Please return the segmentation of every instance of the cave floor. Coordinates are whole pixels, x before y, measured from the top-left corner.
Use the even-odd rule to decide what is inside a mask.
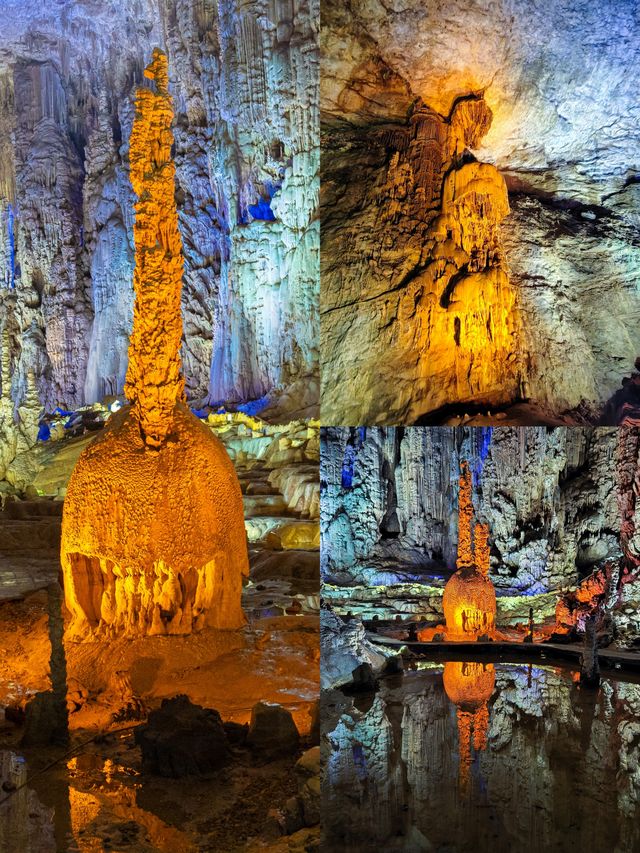
[[[75,731],[69,749],[58,748],[22,749],[15,744],[15,732],[0,727],[0,778],[7,761],[25,760],[29,783],[23,788],[0,796],[0,840],[15,846],[0,846],[8,851],[31,850],[40,853],[96,853],[109,850],[136,853],[191,853],[202,850],[237,851],[273,848],[264,821],[270,809],[283,803],[296,793],[294,766],[299,754],[262,764],[254,763],[248,750],[234,747],[232,759],[226,767],[203,778],[167,779],[144,775],[131,727],[121,726],[93,741],[85,731]],[[318,830],[301,830],[298,836],[313,838]]]

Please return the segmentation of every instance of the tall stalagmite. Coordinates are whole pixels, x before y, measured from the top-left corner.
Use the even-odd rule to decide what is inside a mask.
[[[175,201],[175,167],[171,156],[173,108],[168,89],[168,72],[166,56],[156,48],[151,63],[145,71],[145,77],[155,81],[156,93],[143,87],[138,90],[136,98],[136,115],[130,139],[130,179],[136,196],[134,234],[135,253],[134,286],[135,293],[134,322],[129,347],[129,360],[125,391],[140,422],[146,445],[159,447],[170,429],[175,402],[184,400],[184,384],[179,353],[182,334],[181,289],[184,262]]]
[[[477,639],[482,636],[493,635],[495,630],[496,600],[495,588],[489,577],[490,557],[488,541],[489,531],[488,526],[480,523],[475,526],[475,553],[472,541],[472,530],[473,510],[471,473],[467,461],[462,461],[459,482],[459,532],[457,570],[446,584],[443,595],[443,607],[446,623],[447,639],[456,641]]]
[[[171,158],[173,105],[168,90],[167,56],[157,49],[145,74],[156,83],[156,90],[138,89],[131,145],[131,179],[137,195],[135,235],[136,250],[134,327],[130,342],[127,390],[131,403],[111,419],[107,427],[81,455],[70,480],[64,509],[61,552],[66,602],[73,617],[67,633],[69,640],[89,639],[97,635],[186,634],[206,627],[235,628],[245,623],[241,605],[242,577],[249,572],[241,490],[232,464],[221,442],[185,406],[179,352],[181,334],[180,297],[183,260],[174,199],[174,170]]]
[[[358,149],[361,129],[342,139],[340,151],[324,157],[326,210],[323,216],[322,368],[322,418],[331,423],[409,423],[451,404],[497,405],[519,399],[524,392],[518,342],[522,332],[516,290],[510,282],[500,225],[510,212],[506,180],[492,164],[476,161],[471,154],[491,127],[492,113],[482,96],[459,97],[446,118],[418,100],[407,126],[368,130],[366,163],[353,164],[348,153]],[[358,174],[361,182],[355,191],[344,193],[341,188],[350,185],[352,172]],[[363,174],[370,164],[376,164],[376,174]]]

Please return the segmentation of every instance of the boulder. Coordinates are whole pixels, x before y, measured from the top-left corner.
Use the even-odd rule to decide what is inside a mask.
[[[163,701],[161,707],[149,713],[148,723],[135,729],[135,742],[142,749],[142,772],[173,778],[204,775],[217,770],[226,764],[230,757],[230,750],[222,720],[218,712],[191,703],[187,696],[182,695]]]
[[[294,753],[299,747],[300,737],[291,713],[280,705],[263,702],[258,702],[253,708],[247,742],[252,749],[263,758],[274,759]]]

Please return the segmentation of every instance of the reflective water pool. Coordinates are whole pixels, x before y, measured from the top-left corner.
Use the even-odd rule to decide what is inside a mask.
[[[571,672],[531,664],[451,663],[421,665],[420,669],[381,682],[379,692],[353,700],[333,691],[323,700],[325,767],[323,790],[325,847],[329,851],[440,851],[444,853],[541,853],[545,851],[588,851],[592,853],[631,853],[640,850],[640,684],[605,678],[596,692],[579,688]]]

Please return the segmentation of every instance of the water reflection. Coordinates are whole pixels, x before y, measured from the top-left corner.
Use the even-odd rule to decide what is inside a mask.
[[[178,822],[181,810],[162,799],[162,791],[167,781],[161,780],[151,796],[147,798],[138,771],[125,762],[93,752],[86,752],[65,760],[59,754],[56,761],[40,771],[29,766],[25,758],[11,751],[0,751],[0,851],[8,853],[57,853],[100,853],[105,850],[131,851],[137,853],[193,853],[195,846],[185,833],[156,815],[155,810],[160,808]]]
[[[605,679],[597,693],[579,689],[570,672],[528,665],[484,664],[454,662],[383,681],[379,693],[354,703],[336,692],[328,694],[324,712],[327,753],[323,792],[326,847],[334,851],[446,851],[450,853],[573,851],[580,848],[596,853],[631,853],[640,849],[640,684]]]

